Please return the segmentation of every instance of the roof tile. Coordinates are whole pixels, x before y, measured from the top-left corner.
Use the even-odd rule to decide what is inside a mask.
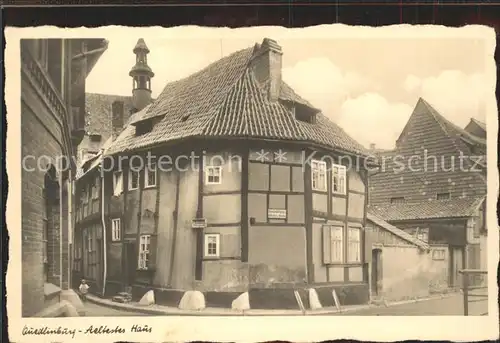
[[[422,219],[455,218],[472,216],[477,208],[485,198],[483,197],[460,198],[445,200],[424,201],[416,203],[383,204],[369,205],[369,213],[389,221],[415,220]]]

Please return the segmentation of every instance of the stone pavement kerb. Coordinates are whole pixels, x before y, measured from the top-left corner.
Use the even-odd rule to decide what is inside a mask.
[[[347,312],[352,312],[384,306],[389,307],[399,305],[426,301],[431,300],[455,296],[460,292],[452,292],[445,294],[435,295],[424,298],[386,303],[383,305],[372,304],[345,306],[341,307],[340,311],[333,307],[324,307],[320,309],[308,310],[304,313],[300,310],[291,310],[279,309],[273,310],[259,309],[235,310],[228,308],[217,308],[209,307],[198,310],[189,310],[154,304],[145,306],[138,303],[118,303],[92,295],[88,295],[87,300],[95,304],[119,310],[127,311],[159,316],[164,315],[191,316],[254,316],[277,315],[283,316],[290,315],[312,315],[341,314]]]

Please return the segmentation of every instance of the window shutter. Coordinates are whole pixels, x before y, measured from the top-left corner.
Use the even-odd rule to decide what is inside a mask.
[[[322,226],[323,236],[323,263],[326,264],[332,263],[331,262],[331,227],[327,225]]]
[[[155,235],[151,235],[150,237],[149,256],[149,262],[148,269],[156,270],[157,250],[157,236]]]

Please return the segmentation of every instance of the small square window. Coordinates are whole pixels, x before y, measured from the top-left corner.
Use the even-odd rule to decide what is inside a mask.
[[[446,200],[450,199],[450,193],[437,193],[436,197],[438,201],[439,200]]]
[[[222,171],[222,167],[220,166],[207,166],[206,169],[206,184],[221,184]]]
[[[117,219],[112,219],[112,241],[120,241],[121,239],[121,222],[120,218],[115,218]]]
[[[151,187],[156,187],[157,171],[156,165],[153,164],[147,167],[146,166],[145,185],[146,188]]]
[[[394,197],[390,199],[390,203],[393,204],[401,204],[405,203],[405,198],[403,197]]]
[[[445,260],[445,255],[446,257],[445,250],[446,249],[435,249],[437,250],[433,250],[432,255],[432,259],[435,260]]]
[[[206,234],[205,236],[204,249],[204,253],[205,257],[218,258],[220,255],[220,234]]]
[[[129,190],[133,190],[138,189],[139,183],[139,171],[133,170],[131,169],[129,172],[129,178],[128,183],[129,187],[128,188]]]

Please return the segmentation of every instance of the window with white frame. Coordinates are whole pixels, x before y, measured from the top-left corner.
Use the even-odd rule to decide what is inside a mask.
[[[312,176],[311,174],[312,184],[312,189],[318,191],[326,191],[327,189],[327,182],[326,173],[327,169],[326,162],[324,161],[313,160],[312,162],[311,160],[311,170]]]
[[[139,186],[139,171],[137,170],[132,169],[129,171],[128,188],[130,190],[134,190],[138,188]]]
[[[157,171],[156,164],[151,164],[146,167],[145,180],[145,186],[146,188],[151,187],[155,187],[157,182]]]
[[[113,192],[114,196],[119,196],[123,191],[123,173],[120,171],[118,171],[113,173]]]
[[[332,167],[332,192],[335,193],[342,194],[346,194],[346,167],[341,165],[337,165],[335,163]]]
[[[362,229],[358,228],[349,227],[348,232],[348,262],[353,263],[357,263],[361,262],[361,230]]]
[[[112,241],[120,241],[121,239],[121,222],[120,218],[114,218],[116,219],[112,219]]]
[[[140,238],[139,251],[138,268],[143,270],[147,270],[148,268],[149,262],[150,250],[151,236],[149,235],[141,235]]]
[[[204,247],[204,253],[205,257],[207,257],[216,258],[220,256],[220,234],[205,234]]]
[[[206,166],[205,170],[206,174],[206,181],[205,183],[209,185],[212,184],[221,184],[222,180],[222,167],[220,166]]]
[[[340,263],[344,263],[344,245],[343,226],[325,225],[323,227],[323,258],[325,264]]]

